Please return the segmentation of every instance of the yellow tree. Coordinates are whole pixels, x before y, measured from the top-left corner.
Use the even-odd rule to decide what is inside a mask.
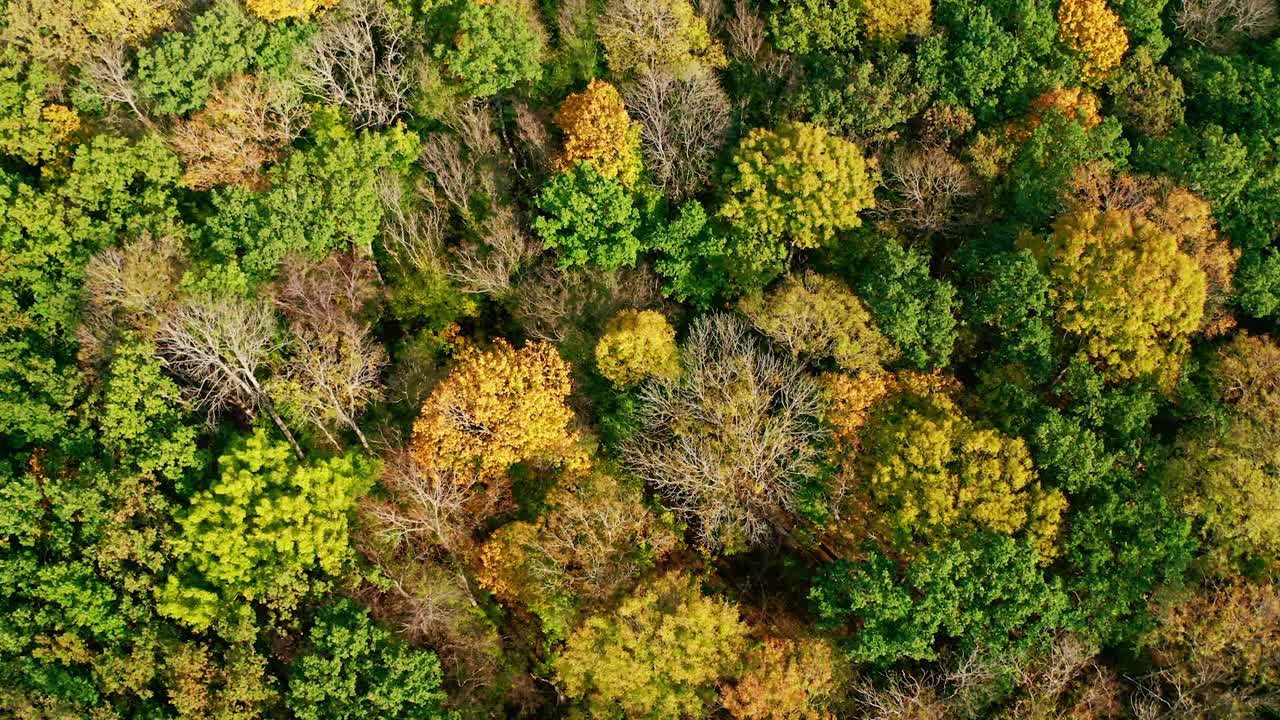
[[[573,414],[565,402],[570,392],[570,368],[551,344],[539,341],[517,350],[500,338],[489,352],[470,349],[427,399],[414,426],[412,454],[421,467],[452,471],[463,477],[477,475],[485,479],[500,477],[514,463],[538,459],[569,460],[575,438],[569,427]]]
[[[857,145],[832,135],[820,125],[796,122],[784,124],[776,130],[754,129],[742,141],[734,154],[726,198],[719,212],[725,219],[745,232],[769,238],[787,238],[798,248],[814,248],[832,239],[837,232],[861,226],[859,212],[874,205],[874,174]]]
[[[628,309],[620,312],[607,323],[605,332],[595,348],[596,361],[600,373],[620,388],[632,385],[648,377],[675,377],[680,373],[679,352],[675,340],[675,331],[662,313],[654,310],[639,311]]]
[[[1122,381],[1152,375],[1167,385],[1176,379],[1191,336],[1199,328],[1206,299],[1206,276],[1190,256],[1181,251],[1176,236],[1155,224],[1126,211],[1098,211],[1085,206],[1058,217],[1048,238],[1024,236],[1023,241],[1044,264],[1051,282],[1050,297],[1056,307],[1056,319],[1061,328],[1080,337],[1082,354],[1100,366],[1109,380]]]
[[[1060,37],[1067,45],[1082,56],[1082,78],[1091,83],[1098,83],[1114,68],[1120,63],[1128,47],[1128,35],[1119,17],[1107,5],[1106,0],[1062,0],[1058,14]]]
[[[330,8],[338,4],[338,0],[246,0],[247,5],[251,11],[268,21],[276,21],[290,18],[305,19],[324,9]]]
[[[906,374],[899,376],[899,392],[886,400],[860,434],[864,446],[857,460],[857,474],[863,482],[861,502],[888,526],[884,529],[900,549],[909,550],[917,544],[944,541],[975,528],[1008,535],[1025,534],[1045,561],[1054,557],[1056,536],[1066,501],[1060,492],[1041,489],[1025,442],[979,425],[965,415],[950,394],[951,385],[938,383],[935,378]]]
[[[583,92],[569,95],[554,118],[555,123],[564,132],[564,150],[555,162],[556,170],[567,171],[580,162],[590,163],[599,174],[628,186],[637,181],[643,168],[640,152],[640,128],[627,114],[622,96],[613,85],[594,78]]]

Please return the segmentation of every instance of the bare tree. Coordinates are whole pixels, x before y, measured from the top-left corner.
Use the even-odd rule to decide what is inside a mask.
[[[108,107],[117,104],[128,106],[138,120],[148,129],[153,129],[156,125],[145,111],[129,76],[131,65],[126,44],[117,40],[93,44],[89,56],[82,62],[81,71],[87,80],[85,87],[91,95]]]
[[[213,417],[231,407],[238,408],[252,419],[259,410],[265,410],[284,435],[300,459],[304,456],[291,432],[282,420],[258,376],[273,354],[284,346],[278,338],[275,315],[267,303],[247,300],[233,295],[223,295],[192,299],[180,304],[166,320],[160,330],[158,347],[170,370],[187,381],[193,400]]]
[[[892,196],[882,207],[884,212],[917,230],[935,232],[945,229],[953,222],[959,201],[977,194],[977,183],[967,167],[940,146],[896,149],[888,158],[885,169],[886,185]]]
[[[504,295],[512,289],[512,280],[516,273],[531,262],[539,254],[539,248],[522,228],[511,208],[504,206],[497,208],[484,222],[485,231],[482,242],[466,241],[454,251],[448,272],[449,276],[456,281],[465,293]]]
[[[655,305],[661,301],[660,281],[648,268],[627,269],[611,272],[591,272],[581,269],[560,270],[548,264],[522,277],[516,288],[516,317],[526,332],[533,338],[556,343],[582,339],[584,335],[593,336],[608,318],[625,308],[638,308]]]
[[[795,364],[768,353],[738,316],[723,313],[701,318],[695,323],[682,351],[686,372],[680,379],[656,379],[641,387],[637,413],[640,429],[623,448],[624,467],[656,488],[670,507],[696,524],[699,540],[708,548],[738,550],[763,544],[786,529],[801,481],[815,469],[818,455],[815,443],[823,433],[818,426],[819,396],[816,384]]]
[[[408,20],[399,16],[382,0],[344,0],[336,10],[325,14],[320,21],[320,29],[300,51],[299,58],[304,70],[300,83],[321,97],[350,111],[358,128],[385,125],[404,112],[412,82],[406,59]]]
[[[382,239],[384,248],[397,264],[405,268],[420,271],[443,272],[445,266],[444,251],[447,215],[430,191],[421,189],[412,196],[406,197],[402,179],[396,171],[384,170],[379,174],[378,189],[383,213]]]
[[[177,299],[177,288],[186,263],[185,248],[181,240],[171,236],[156,237],[145,235],[120,245],[105,248],[92,257],[85,267],[85,305],[82,315],[82,323],[77,331],[80,342],[82,360],[91,364],[103,358],[123,330],[145,340],[153,339],[159,328],[160,320]]]
[[[169,136],[170,147],[182,158],[186,168],[183,179],[185,185],[194,189],[206,189],[219,184],[260,184],[262,166],[279,159],[287,145],[299,136],[305,127],[308,115],[298,99],[282,82],[255,76],[238,76],[214,92],[206,107],[188,120],[178,120]]]
[[[345,426],[355,433],[362,446],[368,449],[370,445],[356,421],[367,406],[381,396],[381,372],[387,363],[386,351],[370,337],[368,324],[361,319],[365,307],[378,293],[376,275],[370,260],[349,255],[334,255],[319,263],[294,258],[285,263],[282,282],[274,300],[288,320],[292,335],[287,359],[282,363],[281,372],[267,386],[280,405],[319,429],[335,447],[341,447],[333,432],[335,426]]]
[[[465,553],[472,545],[470,535],[479,516],[469,502],[479,478],[464,479],[450,471],[423,467],[412,459],[408,451],[398,450],[385,459],[381,481],[391,499],[367,498],[361,506],[361,512],[384,540],[394,545],[437,546],[452,554]]]
[[[704,67],[684,79],[677,79],[660,71],[644,73],[622,89],[632,115],[640,124],[646,165],[659,181],[668,195],[678,199],[692,194],[703,184],[710,173],[712,161],[726,139],[730,118],[730,102],[712,72]]]
[[[1229,51],[1244,37],[1259,39],[1271,34],[1280,24],[1280,13],[1274,0],[1185,0],[1176,18],[1177,26],[1193,41],[1218,51]]]

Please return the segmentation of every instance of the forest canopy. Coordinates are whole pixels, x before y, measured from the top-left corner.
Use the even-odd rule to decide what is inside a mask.
[[[1280,716],[1280,9],[1266,0],[0,0],[0,717],[24,720],[478,720],[484,718],[699,720],[1264,720]]]

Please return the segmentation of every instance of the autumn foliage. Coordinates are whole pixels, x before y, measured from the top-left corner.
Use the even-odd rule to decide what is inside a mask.
[[[569,427],[573,414],[565,403],[570,391],[569,368],[552,345],[540,341],[517,350],[499,338],[491,351],[468,349],[446,379],[433,390],[414,425],[412,446],[414,458],[425,467],[434,467],[489,478],[500,476],[513,464],[533,460],[553,460],[566,456],[574,439]]]
[[[1082,78],[1094,85],[1099,82],[1120,63],[1129,45],[1128,35],[1118,16],[1107,5],[1106,0],[1062,0],[1058,13],[1061,40],[1082,56]]]
[[[625,185],[632,185],[638,178],[642,167],[640,155],[640,129],[628,116],[622,97],[614,86],[601,80],[593,80],[583,92],[571,95],[566,99],[555,117],[555,122],[564,134],[564,150],[555,162],[557,170],[568,170],[581,161],[590,163],[601,176],[617,180]]]

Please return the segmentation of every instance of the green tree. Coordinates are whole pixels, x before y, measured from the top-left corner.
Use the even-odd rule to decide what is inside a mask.
[[[174,193],[180,171],[176,160],[156,139],[146,138],[135,143],[112,135],[99,135],[77,149],[69,172],[58,182],[37,186],[0,172],[0,255],[6,259],[0,265],[0,433],[8,434],[10,447],[53,441],[70,418],[68,412],[80,395],[80,373],[75,362],[83,270],[91,255],[125,235],[181,235]]]
[[[7,46],[0,54],[0,154],[14,156],[31,165],[54,160],[67,153],[69,143],[80,128],[80,117],[67,106],[49,101],[59,79],[39,62],[25,62],[16,49]]]
[[[299,720],[356,720],[373,716],[390,720],[442,720],[452,716],[440,708],[445,696],[440,687],[442,672],[438,657],[431,651],[414,649],[394,639],[390,632],[376,624],[364,609],[349,600],[344,599],[321,610],[308,632],[301,653],[291,664],[286,703]]]
[[[535,83],[541,76],[541,57],[544,51],[542,29],[520,0],[495,0],[487,3],[463,2],[457,17],[457,30],[449,47],[441,49],[442,58],[449,71],[459,80],[466,93],[478,97],[490,96],[524,82]]]
[[[216,623],[223,632],[238,634],[253,622],[249,602],[264,605],[282,622],[291,619],[303,598],[328,586],[327,579],[341,574],[350,560],[347,534],[348,518],[358,497],[370,487],[377,465],[353,454],[299,465],[287,444],[272,440],[263,430],[235,441],[218,460],[219,478],[207,489],[196,493],[176,517],[181,532],[172,540],[178,565],[159,594],[158,611],[196,629],[204,629]]]
[[[788,239],[796,248],[814,248],[832,240],[837,232],[861,226],[860,211],[874,206],[873,189],[878,178],[856,145],[833,135],[820,126],[804,123],[784,123],[776,131],[754,128],[741,142],[733,155],[732,169],[726,179],[725,198],[719,214],[746,234],[775,239]]]
[[[893,239],[884,239],[858,267],[855,290],[871,312],[881,332],[896,345],[905,364],[918,369],[944,368],[948,366],[957,335],[956,315],[958,302],[954,286],[948,281],[931,277],[928,257],[917,250],[904,248]]]
[[[193,17],[189,31],[167,33],[156,43],[139,49],[135,62],[135,75],[138,93],[152,111],[169,115],[182,115],[203,108],[216,86],[233,77],[256,69],[281,75],[291,64],[293,51],[309,33],[308,26],[289,23],[268,23],[248,12],[237,0],[220,0],[207,10]]]
[[[959,641],[966,650],[980,647],[999,652],[1016,647],[1032,647],[1046,643],[1061,622],[1068,599],[1056,582],[1048,582],[1037,567],[1035,551],[1005,536],[977,533],[962,541],[954,541],[902,566],[872,548],[865,559],[854,562],[838,560],[825,567],[810,590],[810,604],[822,625],[832,629],[857,622],[861,627],[847,643],[847,652],[852,660],[887,665],[905,659],[932,659],[938,656],[934,643],[940,632]]]
[[[601,176],[590,163],[578,163],[571,170],[554,175],[534,201],[542,214],[533,220],[533,227],[546,245],[561,252],[559,263],[562,268],[592,264],[611,270],[634,265],[641,245],[637,232],[640,227],[640,211],[635,207],[631,192],[616,180]]]
[[[666,718],[701,717],[716,697],[716,682],[733,675],[746,647],[746,627],[739,621],[737,608],[725,601],[705,597],[694,579],[671,572],[650,581],[622,600],[614,612],[590,618],[570,636],[564,649],[553,661],[557,681],[569,697],[582,702],[593,717],[617,717],[620,712],[631,718]]]
[[[333,109],[317,112],[311,129],[314,143],[308,150],[293,153],[268,173],[269,188],[263,193],[236,186],[219,189],[213,196],[215,212],[206,222],[201,236],[211,260],[203,269],[214,276],[239,267],[251,280],[271,279],[286,256],[294,252],[318,259],[338,250],[353,249],[370,256],[380,231],[384,211],[378,191],[380,171],[399,171],[417,154],[418,136],[397,125],[383,132],[353,131]]]

